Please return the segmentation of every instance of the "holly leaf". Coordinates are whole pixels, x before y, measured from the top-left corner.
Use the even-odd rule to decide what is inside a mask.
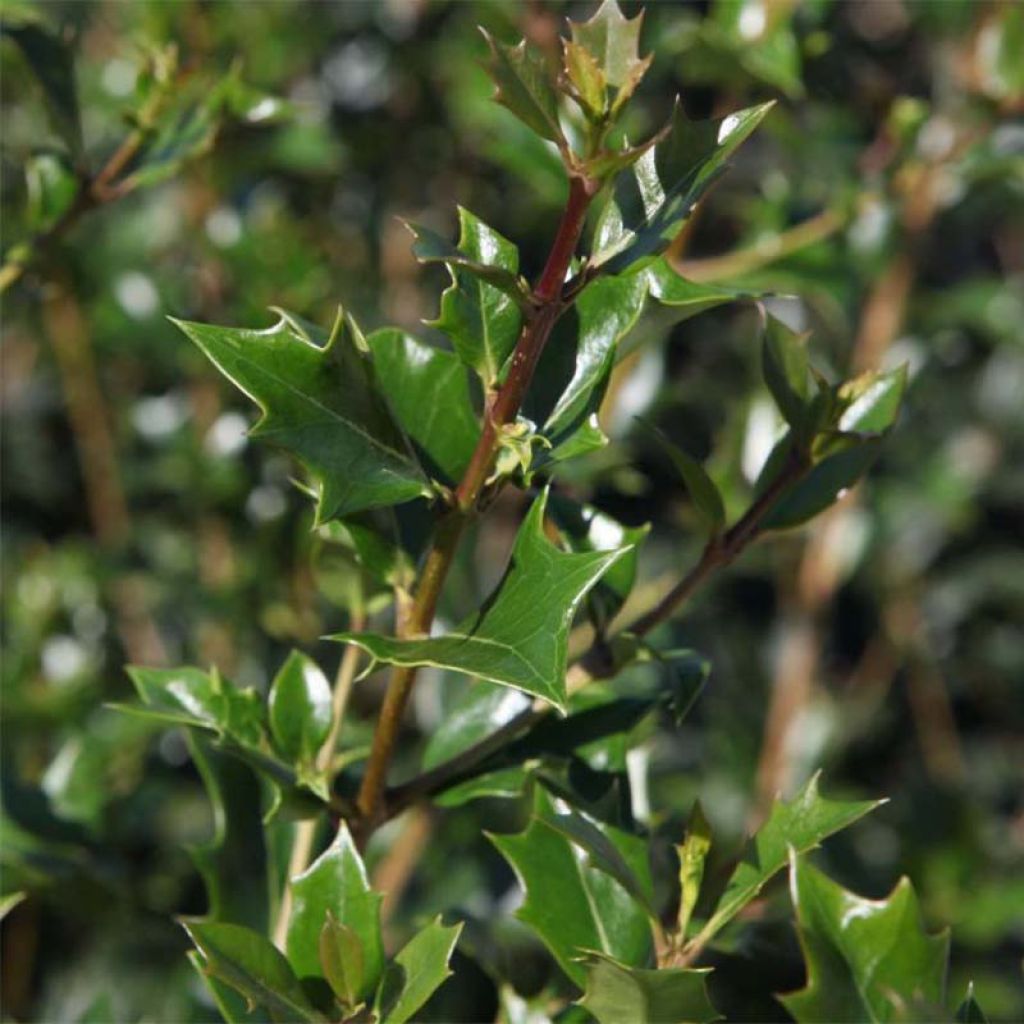
[[[597,581],[628,549],[572,553],[560,551],[544,537],[543,525],[547,495],[545,491],[533,504],[517,535],[509,566],[500,585],[483,607],[444,636],[404,640],[372,633],[341,633],[331,639],[357,644],[377,660],[402,666],[433,665],[511,686],[549,701],[562,710],[566,705],[567,634],[580,603]]]
[[[181,919],[181,923],[202,956],[204,972],[232,987],[246,998],[251,1008],[264,1006],[275,1022],[323,1022],[326,1018],[310,1004],[298,979],[286,959],[263,935],[242,926],[225,923],[212,923],[190,919]]]
[[[684,940],[691,916],[698,899],[703,878],[705,862],[711,846],[712,837],[710,825],[705,816],[701,804],[697,800],[691,813],[684,842],[676,847],[679,861],[680,902],[677,918],[677,933]]]
[[[443,259],[453,281],[442,297],[439,318],[431,323],[449,337],[460,359],[476,371],[488,388],[493,387],[518,338],[522,322],[521,296],[513,297],[509,295],[510,281],[514,295],[520,291],[518,273],[519,255],[515,246],[468,211],[459,207],[460,235],[457,249],[453,250],[445,243],[438,256],[426,256],[426,242],[429,238],[421,228],[416,228],[418,238],[414,251],[421,260]],[[504,286],[496,282],[493,275],[501,273]]]
[[[776,318],[770,316],[766,318],[762,352],[763,376],[775,402],[784,419],[798,435],[804,428],[809,398],[809,365],[806,348],[806,335],[797,335]]]
[[[618,90],[613,110],[617,110],[632,95],[654,57],[640,58],[639,53],[639,39],[643,21],[643,11],[631,19],[625,18],[616,0],[605,0],[592,18],[582,23],[569,22],[573,43],[591,56],[604,81]]]
[[[584,996],[578,1001],[602,1024],[620,1024],[627,1021],[631,1024],[706,1024],[721,1017],[709,999],[706,989],[706,980],[712,969],[690,969],[672,968],[655,970],[628,966],[606,955],[592,952],[581,958],[587,972]]]
[[[963,1001],[957,1009],[954,1018],[957,1024],[988,1024],[988,1019],[976,999],[974,993],[974,986],[973,981],[968,984],[967,992]]]
[[[316,664],[301,652],[292,651],[274,679],[268,699],[270,729],[277,747],[283,756],[291,762],[311,765],[330,730],[332,714],[332,699],[330,683]]]
[[[843,829],[868,813],[885,801],[833,801],[822,798],[818,792],[819,772],[810,779],[804,789],[789,802],[776,801],[767,820],[747,844],[738,864],[732,874],[714,912],[702,928],[695,942],[703,945],[756,896],[770,879],[786,865],[790,847],[802,854],[814,848],[825,838]]]
[[[516,835],[490,835],[490,839],[515,870],[524,889],[526,898],[515,916],[533,928],[569,977],[582,988],[587,982],[587,968],[577,959],[589,951],[599,951],[627,964],[645,965],[651,953],[651,936],[646,910],[609,874],[593,866],[580,856],[571,840],[541,821],[555,812],[551,800],[540,786],[535,790],[535,811],[526,830]]]
[[[790,850],[790,891],[796,912],[799,937],[807,967],[807,983],[804,989],[778,998],[797,1021],[848,1021],[935,1020],[934,1010],[943,1003],[949,948],[949,934],[928,935],[922,930],[919,903],[909,880],[903,877],[886,900],[866,900],[847,891]],[[914,1009],[929,1007],[920,1017]]]
[[[449,961],[462,928],[462,923],[446,928],[438,917],[413,937],[396,955],[384,974],[375,1004],[382,1024],[404,1024],[412,1019],[429,998],[452,973],[449,967]]]
[[[525,39],[514,47],[496,41],[485,30],[481,29],[490,50],[490,58],[484,67],[496,85],[494,101],[504,106],[532,130],[543,138],[553,141],[562,148],[566,146],[559,122],[557,95],[543,57],[527,45]]]
[[[371,889],[364,865],[346,826],[343,822],[332,844],[305,872],[290,881],[293,903],[285,947],[288,959],[299,978],[323,977],[320,940],[329,910],[336,921],[357,936],[361,948],[362,970],[357,995],[360,1000],[370,998],[377,986],[385,969],[380,920],[381,895]]]
[[[347,332],[343,330],[341,313],[330,336],[283,311],[277,324],[263,331],[173,321],[199,346],[223,374],[260,406],[263,414],[250,433],[292,452],[309,470],[317,500],[317,523],[375,507],[393,505],[433,493],[409,448],[408,442],[378,390],[373,364],[365,342],[350,318]]]
[[[364,967],[362,943],[354,930],[338,921],[328,908],[325,922],[320,932],[319,943],[320,964],[325,978],[341,1004],[347,1009],[354,1009],[360,1002],[359,995],[364,987]]]
[[[458,482],[473,452],[480,430],[480,425],[472,404],[466,373],[458,356],[426,344],[397,329],[381,329],[367,337],[382,392],[387,395],[399,423],[427,459],[429,467],[450,483]],[[505,303],[510,301],[499,292],[495,292]],[[480,289],[496,290],[477,282]]]
[[[868,471],[880,453],[882,442],[894,425],[900,409],[907,382],[906,367],[888,373],[873,374],[859,380],[852,391],[845,385],[836,390],[836,402],[839,413],[836,430],[823,437],[810,449],[814,464],[808,473],[784,492],[764,518],[763,525],[765,529],[782,529],[795,527],[809,520],[833,504]],[[763,493],[781,469],[795,440],[791,431],[773,449],[755,484],[755,493]]]
[[[639,260],[656,255],[664,250],[710,185],[724,170],[726,161],[763,119],[772,106],[772,102],[738,111],[720,119],[692,122],[684,114],[681,106],[677,101],[668,131],[661,142],[643,154],[635,163],[631,173],[622,175],[599,220],[591,266],[604,268],[606,272],[618,273]]]

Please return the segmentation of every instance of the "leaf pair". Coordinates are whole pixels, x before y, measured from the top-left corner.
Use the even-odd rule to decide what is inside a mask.
[[[345,1017],[369,1006],[381,1024],[402,1024],[411,1019],[451,972],[447,966],[462,926],[446,927],[436,920],[417,933],[389,963],[384,954],[380,920],[381,895],[370,888],[364,865],[344,825],[333,843],[306,872],[290,881],[293,900],[284,955],[258,932],[233,924],[188,919],[182,922],[200,953],[197,965],[212,981],[215,994],[222,983],[243,996],[250,1008],[261,1007],[276,1021],[324,1021],[337,1019],[338,1007]]]

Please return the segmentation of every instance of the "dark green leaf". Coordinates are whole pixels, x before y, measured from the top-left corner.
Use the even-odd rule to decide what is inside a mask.
[[[208,990],[226,1024],[251,1024],[252,1014],[257,1013],[265,1017],[267,1013],[262,1006],[253,1006],[236,990],[210,974],[205,968],[203,956],[197,950],[190,950],[187,955],[188,960]],[[108,1021],[112,1016],[108,1015],[103,1018]]]
[[[481,429],[472,405],[466,373],[458,357],[449,352],[432,347],[397,329],[381,329],[367,337],[382,391],[387,396],[400,424],[429,460],[430,467],[450,483],[458,483],[471,456]],[[503,301],[512,305],[506,297],[485,284],[473,282],[478,288],[493,291]]]
[[[580,1002],[602,1024],[705,1024],[720,1018],[706,991],[706,979],[711,969],[646,969],[627,966],[610,957],[595,953],[588,953],[583,961],[587,971],[585,992]]]
[[[484,798],[494,798],[513,799],[521,796],[530,776],[525,768],[513,767],[482,774],[446,789],[432,800],[436,806],[451,808],[461,806],[473,800]]]
[[[286,944],[288,959],[299,978],[321,977],[320,936],[329,910],[336,920],[354,933],[360,942],[363,960],[362,980],[358,993],[359,999],[367,999],[375,990],[383,972],[384,960],[380,921],[381,895],[370,888],[364,865],[346,826],[343,822],[332,845],[301,875],[291,880],[293,903]]]
[[[58,154],[45,152],[31,156],[26,163],[25,170],[28,195],[28,220],[33,231],[40,232],[47,230],[64,214],[74,201],[79,189],[78,180],[73,170]]]
[[[558,812],[545,810],[534,815],[536,820],[569,840],[585,855],[586,863],[610,876],[652,916],[657,916],[653,904],[653,884],[647,859],[647,841],[607,825],[600,826],[582,814],[574,811]],[[623,850],[628,851],[629,862],[624,855]]]
[[[288,761],[311,765],[330,731],[332,712],[332,698],[330,684],[318,666],[309,658],[300,652],[292,651],[274,679],[268,699],[270,729],[278,750]]]
[[[274,1021],[285,1022],[304,1021],[319,1022],[325,1019],[308,1001],[298,980],[285,958],[263,935],[244,927],[226,923],[212,923],[184,918],[182,924],[204,958],[204,970],[241,993],[251,1004],[264,1006]]]
[[[448,712],[431,737],[423,756],[422,768],[427,770],[449,760],[480,741],[501,727],[529,706],[529,700],[520,692],[483,680],[476,680]]]
[[[680,938],[685,939],[691,915],[698,899],[703,878],[705,861],[711,846],[712,837],[710,825],[705,817],[701,804],[695,801],[688,823],[685,841],[676,848],[679,860],[680,902],[677,918],[677,931]]]
[[[434,665],[512,686],[564,707],[568,632],[580,602],[608,568],[625,553],[625,549],[575,554],[560,551],[544,537],[543,526],[547,492],[536,499],[519,531],[506,575],[481,612],[469,617],[444,636],[412,640],[401,640],[383,635],[342,633],[332,638],[361,645],[377,660],[399,665]]]
[[[382,1024],[403,1024],[411,1020],[428,999],[452,973],[448,964],[462,928],[461,924],[449,927],[442,925],[440,918],[436,918],[409,941],[389,964],[381,984],[376,1003]]]
[[[789,802],[776,801],[767,820],[749,841],[712,916],[699,932],[702,943],[714,935],[760,892],[764,885],[785,866],[790,847],[804,853],[820,844],[823,839],[848,826],[878,806],[883,801],[859,801],[843,802],[823,799],[818,792],[818,774]]]
[[[793,430],[799,435],[804,426],[809,398],[809,366],[805,344],[806,336],[798,336],[774,317],[768,316],[764,330],[763,351],[763,372],[765,381],[783,417]]]
[[[710,535],[717,535],[725,524],[726,514],[723,498],[716,485],[699,462],[672,442],[664,433],[656,428],[652,428],[655,436],[669,455],[683,480],[692,502]]]
[[[567,838],[541,822],[540,818],[553,814],[553,804],[539,786],[536,791],[536,812],[527,829],[518,835],[490,836],[491,840],[514,868],[525,890],[526,898],[516,915],[537,933],[572,980],[582,987],[586,981],[586,970],[576,959],[587,951],[598,950],[630,965],[645,965],[651,950],[651,937],[646,912],[610,875],[587,864]]]
[[[340,319],[323,345],[299,319],[283,314],[277,324],[264,331],[174,321],[236,385],[259,405],[264,414],[251,432],[294,453],[309,470],[318,496],[317,521],[321,522],[369,508],[395,504],[432,493],[409,449],[408,443],[378,391],[372,362],[363,340],[353,330],[344,338]]]
[[[665,667],[668,678],[666,689],[666,703],[667,709],[677,727],[681,725],[706,687],[711,671],[711,664],[709,660],[691,648],[658,652],[657,658]]]
[[[557,95],[543,57],[528,47],[525,40],[513,47],[494,40],[488,33],[483,32],[491,54],[486,69],[496,85],[494,100],[504,106],[541,137],[565,145],[559,122]]]
[[[456,257],[445,243],[439,257],[426,256],[428,237],[419,228],[415,252],[421,260],[440,258],[447,264],[453,282],[442,296],[439,318],[432,323],[450,338],[459,358],[478,373],[486,387],[493,387],[517,340],[522,322],[521,296],[511,298],[508,292],[511,286],[513,297],[518,292],[518,251],[516,247],[465,209],[459,207],[460,234]],[[496,273],[502,274],[503,286],[495,283],[492,276]]]
[[[501,239],[481,222],[477,221],[496,247],[489,250],[496,262],[492,263],[476,258],[428,228],[413,224],[407,225],[414,236],[413,253],[418,260],[425,263],[443,263],[490,285],[510,298],[522,309],[528,309],[530,305],[529,289],[521,277],[503,265],[502,260],[508,262],[507,252],[502,252],[502,247],[497,245],[495,239]],[[512,244],[502,239],[506,246]]]
[[[631,173],[622,175],[598,225],[592,265],[604,267],[607,272],[618,273],[637,261],[662,252],[711,183],[723,170],[728,158],[759,124],[771,107],[771,103],[745,109],[716,120],[697,122],[688,121],[678,102],[671,121],[671,129],[662,142],[646,152],[635,164]]]
[[[360,994],[364,989],[364,964],[362,943],[355,931],[337,920],[332,911],[328,910],[319,939],[320,963],[323,975],[343,1007],[353,1009],[360,1003]]]
[[[850,893],[790,851],[790,883],[800,940],[807,966],[807,986],[799,992],[778,998],[797,1021],[884,1022],[896,1019],[930,1021],[943,1002],[949,947],[949,934],[930,936],[923,932],[918,901],[909,880],[904,877],[886,900],[870,901]]]
[[[72,53],[70,48],[58,35],[36,20],[28,18],[22,20],[5,20],[1,30],[17,44],[40,84],[46,98],[47,106],[55,128],[73,156],[78,157],[82,149],[82,138]]]
[[[957,1024],[988,1024],[988,1019],[975,998],[973,982],[970,982],[964,999],[958,1008],[954,1018]]]

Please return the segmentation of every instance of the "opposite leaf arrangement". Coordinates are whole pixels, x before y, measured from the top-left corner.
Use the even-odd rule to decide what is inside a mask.
[[[770,103],[710,121],[690,122],[678,102],[666,126],[639,145],[623,137],[621,115],[652,60],[639,54],[640,16],[628,20],[610,0],[589,21],[572,25],[557,74],[524,42],[514,48],[487,37],[497,101],[560,152],[567,178],[567,201],[546,263],[532,286],[521,275],[517,247],[464,209],[456,245],[424,227],[413,227],[416,257],[445,264],[451,276],[434,326],[450,350],[387,328],[367,335],[343,312],[328,332],[286,312],[265,331],[182,322],[178,325],[263,412],[252,434],[290,452],[303,465],[322,544],[345,550],[355,568],[348,593],[349,628],[332,638],[347,645],[334,688],[312,660],[293,652],[264,698],[199,669],[132,669],[141,703],[123,709],[184,726],[216,811],[217,833],[195,856],[208,886],[209,915],[183,922],[197,949],[191,956],[227,1020],[398,1021],[412,1020],[446,976],[461,928],[431,921],[389,959],[381,929],[381,895],[370,888],[361,853],[377,828],[416,802],[451,808],[486,795],[513,798],[531,810],[524,832],[490,837],[526,890],[518,916],[546,946],[566,977],[529,1008],[529,1020],[595,1018],[602,1024],[717,1020],[712,969],[698,964],[776,874],[787,870],[807,972],[806,988],[779,999],[798,1021],[943,1019],[948,939],[924,934],[913,889],[903,880],[886,901],[870,902],[846,892],[810,865],[807,853],[876,805],[822,799],[815,778],[790,802],[778,802],[727,873],[704,871],[710,857],[725,863],[698,805],[678,846],[679,882],[670,893],[652,877],[652,847],[663,840],[636,824],[625,783],[625,754],[651,718],[678,725],[705,683],[709,667],[691,651],[660,650],[647,640],[715,570],[728,564],[765,531],[798,526],[826,508],[866,472],[896,419],[906,381],[902,371],[832,384],[809,366],[805,341],[762,311],[763,377],[786,426],[737,517],[701,463],[662,437],[705,533],[701,557],[662,598],[636,612],[627,607],[647,529],[626,527],[562,492],[557,482],[565,464],[607,444],[597,416],[626,336],[653,310],[668,324],[749,294],[689,282],[677,274],[665,251],[733,153],[768,113]],[[466,530],[509,485],[533,492],[500,583],[480,607],[444,633],[432,629],[439,599]],[[423,665],[475,680],[428,744],[417,775],[388,785],[405,706]],[[392,673],[369,751],[338,743],[360,656]],[[559,393],[546,398],[530,387],[547,347],[576,353]],[[268,892],[244,895],[232,889],[232,858],[259,855],[267,862]],[[262,850],[238,845],[263,792]],[[523,1001],[502,977],[503,1020],[526,1020]],[[617,679],[638,664],[655,670],[649,687],[618,687]],[[365,630],[366,618],[394,609],[394,634]],[[322,825],[336,825],[334,841],[313,861]],[[239,800],[240,772],[260,785]],[[982,1019],[971,998],[956,1019]]]

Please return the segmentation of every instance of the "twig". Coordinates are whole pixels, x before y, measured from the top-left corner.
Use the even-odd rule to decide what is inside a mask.
[[[593,183],[581,178],[572,178],[565,210],[544,269],[534,290],[535,309],[526,319],[515,348],[506,380],[488,404],[481,436],[454,496],[453,505],[438,525],[432,547],[426,558],[404,627],[402,635],[413,636],[429,634],[439,596],[467,522],[472,517],[492,467],[499,445],[501,427],[515,420],[553,326],[565,308],[561,290],[594,193]],[[396,667],[392,672],[376,728],[372,748],[357,799],[359,835],[364,841],[379,819],[387,772],[401,725],[401,719],[416,677],[416,667]]]

